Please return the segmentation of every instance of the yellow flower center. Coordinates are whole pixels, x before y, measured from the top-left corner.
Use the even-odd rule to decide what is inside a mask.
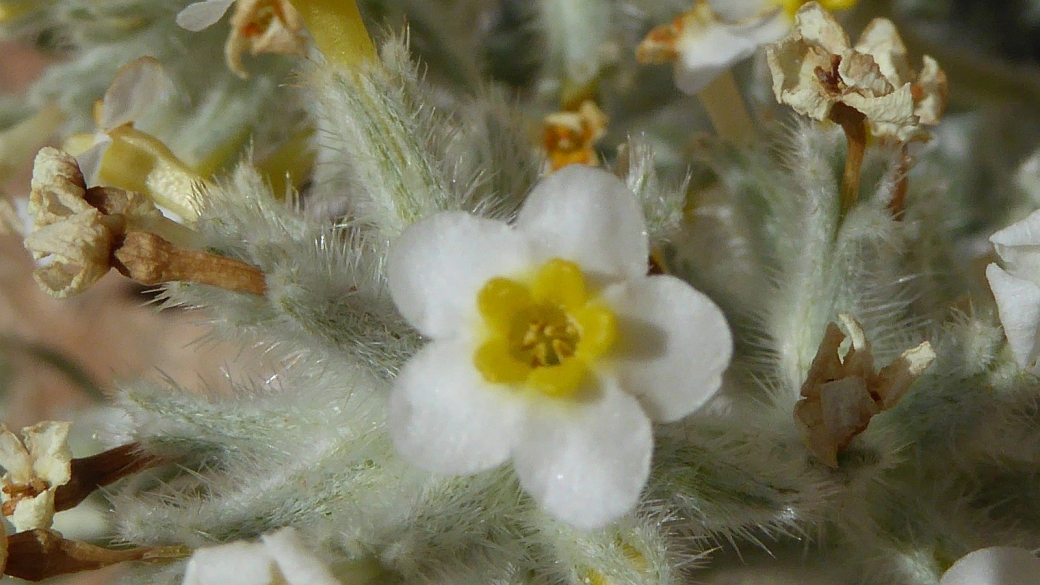
[[[590,363],[610,349],[616,338],[617,325],[614,313],[588,295],[583,273],[575,263],[556,258],[543,265],[527,283],[501,277],[490,279],[478,293],[478,308],[487,330],[486,340],[474,353],[474,366],[491,383],[520,384],[548,396],[569,397],[577,391],[589,371]]]
[[[834,11],[847,10],[853,8],[856,4],[858,0],[817,0],[823,9],[830,11]],[[779,0],[778,4],[782,5],[784,10],[787,15],[793,18],[795,14],[803,5],[808,3],[811,0]]]

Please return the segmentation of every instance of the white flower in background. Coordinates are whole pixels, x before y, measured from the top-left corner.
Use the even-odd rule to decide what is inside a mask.
[[[937,124],[947,104],[946,77],[934,59],[924,56],[924,70],[915,75],[908,64],[907,51],[891,21],[879,18],[872,21],[863,32],[855,47],[837,20],[814,1],[797,11],[795,25],[789,36],[767,49],[767,60],[773,76],[773,91],[778,101],[815,120],[826,120],[839,102],[863,114],[875,136],[903,141],[927,138],[928,133],[920,126]]]
[[[547,177],[532,191],[513,226],[459,212],[440,213],[408,228],[391,247],[388,262],[389,290],[404,318],[433,341],[408,362],[396,380],[390,402],[389,425],[395,445],[412,462],[436,473],[469,474],[496,467],[511,458],[522,486],[556,517],[581,528],[599,527],[632,509],[647,478],[652,448],[651,421],[674,422],[699,408],[717,391],[731,355],[731,334],[723,314],[709,298],[672,276],[647,276],[649,248],[641,210],[633,194],[614,175],[584,165],[570,165]]]
[[[151,57],[141,57],[122,66],[103,97],[95,106],[94,116],[98,127],[96,134],[79,134],[68,137],[63,149],[75,156],[88,186],[109,185],[143,194],[180,219],[191,221],[198,217],[199,209],[195,191],[202,179],[182,162],[161,140],[133,126],[150,109],[167,98],[172,85],[158,61]]]
[[[166,99],[171,87],[170,82],[158,61],[151,57],[141,57],[122,66],[94,110],[94,116],[98,129],[94,135],[73,135],[65,145],[65,150],[75,155],[88,185],[92,186],[98,184],[103,160],[106,154],[119,141],[136,138],[125,131],[133,129],[133,124],[151,108]]]
[[[997,303],[998,313],[1014,357],[1021,367],[1037,372],[1037,360],[1040,355],[1040,211],[1036,211],[1024,219],[993,234],[990,238],[998,255],[1003,262],[1004,269],[994,263],[987,266],[986,275]]]
[[[974,551],[958,560],[941,578],[939,585],[1040,585],[1040,559],[1033,553],[1025,549],[1010,547],[992,547]]]
[[[777,41],[785,35],[791,27],[795,11],[804,4],[806,0],[697,0],[693,8],[670,23],[654,28],[637,48],[637,60],[642,63],[675,63],[675,81],[678,88],[688,94],[698,93],[722,73],[754,53],[760,46]],[[831,0],[823,2],[826,8],[836,10],[849,8],[855,4],[855,0]]]
[[[237,0],[206,0],[188,5],[177,15],[176,22],[181,27],[194,32],[210,27],[220,20],[231,6],[235,3],[236,9],[231,19],[231,32],[225,46],[225,59],[230,70],[243,79],[249,76],[242,62],[242,56],[247,50],[254,56],[262,53],[304,55],[306,48],[306,40],[303,34],[304,25],[302,18],[289,0]]]
[[[322,561],[309,551],[294,528],[284,528],[275,532],[262,536],[259,543],[235,542],[219,546],[198,549],[189,560],[182,585],[342,585],[332,574]]]
[[[5,426],[0,425],[0,465],[7,471],[0,479],[3,515],[10,518],[17,532],[50,527],[54,516],[54,496],[56,488],[69,482],[71,478],[71,452],[67,443],[70,423],[47,421],[22,429],[24,440],[20,439]]]

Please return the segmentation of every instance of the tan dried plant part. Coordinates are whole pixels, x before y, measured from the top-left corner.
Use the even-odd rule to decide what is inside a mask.
[[[773,76],[773,91],[777,100],[816,120],[831,119],[832,109],[838,104],[843,104],[863,114],[874,136],[902,142],[927,139],[928,133],[920,126],[937,124],[947,104],[947,84],[945,75],[934,59],[925,55],[923,71],[916,73],[910,67],[906,48],[892,22],[882,18],[875,19],[867,26],[856,45],[852,46],[848,36],[832,15],[813,1],[797,11],[795,25],[787,37],[767,49],[767,60]]]
[[[97,546],[88,543],[66,539],[58,532],[47,529],[34,529],[5,537],[6,563],[3,568],[4,574],[28,581],[39,581],[57,576],[98,569],[123,562],[134,561],[152,563],[169,562],[186,558],[192,554],[193,550],[185,546],[139,547],[115,550]]]
[[[598,165],[598,160],[593,145],[605,134],[609,119],[592,100],[584,100],[576,111],[564,111],[551,114],[544,118],[543,129],[543,145],[546,151],[550,168],[554,171],[570,164]]]
[[[47,421],[22,429],[23,439],[20,439],[5,426],[0,425],[0,465],[7,471],[0,479],[0,497],[3,515],[9,517],[18,532],[51,526],[55,510],[55,490],[70,481],[72,455],[67,443],[70,423]]]
[[[228,66],[239,77],[246,79],[249,75],[242,62],[242,55],[247,51],[252,55],[267,53],[274,54],[305,55],[307,43],[303,33],[304,25],[302,17],[288,0],[237,0],[231,20],[232,30],[225,46],[225,55]]]
[[[34,168],[29,210],[34,219],[33,232],[25,238],[25,246],[38,263],[34,276],[45,292],[61,299],[84,291],[114,267],[124,274],[147,284],[175,281],[197,282],[236,291],[261,295],[266,292],[266,280],[261,271],[240,261],[184,248],[172,242],[192,240],[194,232],[165,218],[148,198],[138,193],[110,187],[85,188],[84,178],[74,158],[67,153],[53,148],[44,148],[37,156]]]
[[[850,315],[842,313],[839,317],[849,334],[851,345],[843,358],[839,356],[840,348],[846,337],[835,322],[829,323],[801,390],[802,399],[796,404],[794,411],[795,419],[811,452],[824,463],[833,468],[838,468],[837,454],[846,448],[853,438],[865,430],[873,416],[894,406],[912,384],[935,359],[935,353],[927,341],[905,352],[889,365],[876,372],[870,343],[866,338],[861,325]]]

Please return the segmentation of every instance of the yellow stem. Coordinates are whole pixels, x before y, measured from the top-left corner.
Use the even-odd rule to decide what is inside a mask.
[[[753,143],[757,135],[755,127],[731,71],[727,70],[697,94],[711,121],[718,135],[724,139],[739,145],[747,145]]]
[[[317,47],[330,62],[354,68],[366,62],[375,61],[377,56],[376,49],[365,27],[355,0],[291,0],[294,7],[298,10],[314,40]]]

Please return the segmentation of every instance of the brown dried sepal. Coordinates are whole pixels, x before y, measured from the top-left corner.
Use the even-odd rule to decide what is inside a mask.
[[[871,345],[866,339],[860,324],[851,316],[843,314],[839,316],[851,338],[851,345],[843,360],[838,353],[845,336],[834,322],[829,323],[801,390],[802,399],[795,405],[794,416],[811,452],[828,466],[838,468],[837,455],[846,448],[853,438],[865,430],[873,416],[894,406],[920,374],[934,361],[935,355],[928,341],[906,352],[879,372],[875,372]]]
[[[55,511],[63,511],[75,507],[97,489],[146,469],[167,463],[163,458],[142,451],[139,443],[129,443],[89,457],[71,459],[71,477],[69,481],[55,490],[54,505]]]
[[[159,236],[148,232],[130,231],[124,235],[113,253],[113,267],[123,275],[143,284],[149,285],[180,281],[216,286],[230,291],[264,295],[266,291],[266,278],[259,269],[240,261],[208,253],[178,248]]]
[[[56,576],[103,568],[112,565],[129,561],[160,562],[184,558],[191,554],[191,549],[181,546],[159,547],[141,547],[119,550],[108,549],[82,542],[65,539],[60,533],[47,529],[36,529],[18,533],[6,538],[6,564],[3,569],[4,574],[30,581],[39,581]]]

